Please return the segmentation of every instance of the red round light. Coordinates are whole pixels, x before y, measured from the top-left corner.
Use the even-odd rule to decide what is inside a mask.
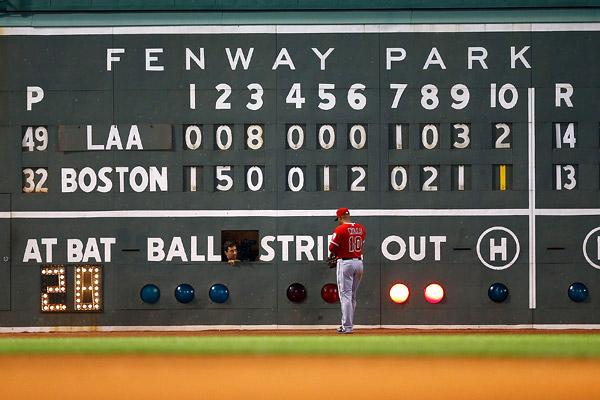
[[[397,283],[392,286],[389,293],[390,298],[394,303],[399,304],[406,302],[410,294],[409,288],[405,285],[401,283]]]
[[[321,297],[322,297],[324,301],[331,304],[339,301],[339,297],[337,285],[333,283],[328,283],[322,287],[321,293]]]
[[[432,283],[425,288],[424,294],[426,301],[432,304],[436,304],[443,300],[445,294],[442,286],[436,283]]]

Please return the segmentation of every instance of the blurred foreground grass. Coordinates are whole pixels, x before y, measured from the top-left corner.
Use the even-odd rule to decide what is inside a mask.
[[[255,336],[178,336],[84,337],[32,337],[20,338],[12,336],[0,338],[0,355],[31,354],[163,354],[186,355],[334,355],[385,356],[431,356],[435,357],[452,356],[479,357],[562,357],[595,358],[600,357],[600,335],[592,334],[441,334],[364,335],[282,336],[277,335]]]

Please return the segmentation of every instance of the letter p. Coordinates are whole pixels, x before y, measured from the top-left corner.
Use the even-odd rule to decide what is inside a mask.
[[[27,89],[27,111],[31,111],[32,109],[32,105],[36,103],[38,103],[42,101],[44,97],[44,91],[41,87],[35,86],[28,86]]]

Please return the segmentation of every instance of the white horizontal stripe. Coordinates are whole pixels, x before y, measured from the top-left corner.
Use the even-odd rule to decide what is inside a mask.
[[[529,329],[552,330],[584,329],[589,330],[596,330],[600,329],[600,324],[516,324],[514,325],[505,324],[501,325],[381,325],[381,328],[386,329],[412,329],[435,330],[454,330],[471,329],[496,330]]]
[[[360,210],[352,210],[352,216],[430,216],[434,217],[449,216],[503,216],[524,215],[528,215],[528,209],[392,209]]]
[[[298,217],[335,217],[335,209],[329,210],[126,210],[104,211],[18,211],[0,214],[0,218],[25,219],[35,219],[110,218],[187,218],[200,217],[205,218],[244,217],[268,217],[275,218]],[[416,216],[431,217],[454,216],[523,216],[528,215],[528,209],[354,209],[351,214],[358,217],[397,216],[401,217]]]
[[[120,35],[145,34],[245,34],[264,33],[273,34],[277,33],[277,25],[215,25],[213,26],[144,26],[122,27],[116,27],[112,28],[112,34]]]
[[[252,331],[259,330],[333,330],[339,325],[273,325],[186,325],[164,326],[54,326],[32,327],[0,327],[0,333],[35,333],[58,332],[136,332],[143,331],[154,332],[217,331],[227,330],[231,331],[244,330]],[[355,330],[381,329],[398,330],[414,329],[425,330],[509,330],[529,329],[550,330],[568,330],[572,329],[585,330],[600,330],[600,324],[521,324],[509,325],[505,324],[499,325],[465,325],[354,325]]]
[[[61,28],[51,27],[53,28],[33,27],[0,27],[0,35],[5,36],[36,36],[81,35],[112,35],[113,31],[111,27],[81,27]]]
[[[549,216],[579,216],[590,215],[588,216],[600,215],[600,208],[591,208],[589,209],[536,209],[536,215]]]
[[[280,33],[284,34],[291,33],[383,33],[472,32],[524,32],[533,31],[537,32],[554,31],[600,31],[600,23],[593,22],[591,23],[536,23],[496,24],[492,23],[484,24],[363,24],[335,25],[255,25],[173,26],[134,26],[112,27],[6,27],[0,28],[0,35],[13,36],[17,35],[36,36],[78,35],[99,35],[168,34],[227,34]]]
[[[341,24],[339,25],[276,25],[276,32],[280,34],[300,34],[305,33],[309,34],[316,33],[380,33],[381,25],[374,24],[346,25]],[[409,25],[397,25],[408,30]]]
[[[126,210],[104,211],[28,211],[0,212],[0,219],[75,219],[98,218],[216,218],[263,217],[276,218],[299,217],[330,217],[335,216],[335,209],[328,210]],[[352,209],[352,215],[359,217],[387,217],[391,216],[404,217],[470,217],[525,216],[529,215],[529,209]],[[593,216],[600,215],[600,208],[592,209],[535,209],[536,215],[549,216]]]
[[[559,31],[595,31],[599,30],[599,23],[541,23],[537,24],[531,24],[531,30],[536,32]]]

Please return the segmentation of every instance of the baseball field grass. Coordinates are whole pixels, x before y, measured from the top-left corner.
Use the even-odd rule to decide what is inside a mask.
[[[39,354],[91,354],[101,355],[105,354],[208,355],[310,355],[370,356],[485,357],[543,357],[600,358],[600,334],[463,334],[443,335],[421,334],[385,335],[308,335],[220,336],[187,336],[77,337],[0,337],[0,355]]]
[[[142,398],[146,400],[174,398],[297,400],[330,398],[340,394],[349,399],[394,399],[403,398],[437,400],[443,394],[444,400],[517,399],[540,400],[574,398],[597,398],[600,388],[600,335],[597,331],[587,332],[415,332],[358,331],[355,335],[337,335],[332,332],[255,332],[241,331],[193,333],[112,333],[16,334],[0,335],[0,398],[21,399],[80,399],[83,395],[89,400]]]

